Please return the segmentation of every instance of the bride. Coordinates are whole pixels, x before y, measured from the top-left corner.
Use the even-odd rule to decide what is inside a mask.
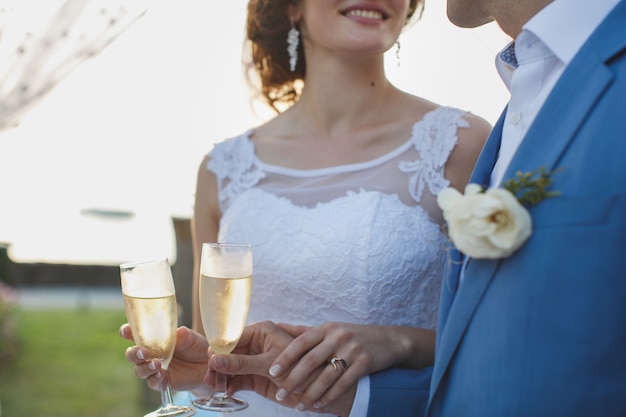
[[[314,325],[330,322],[384,325],[385,351],[372,352],[367,341],[382,334],[363,333],[363,352],[385,358],[378,363],[422,368],[432,364],[439,292],[446,254],[442,215],[435,201],[438,192],[450,184],[462,191],[491,127],[483,119],[459,109],[444,107],[397,89],[385,76],[383,54],[395,45],[404,27],[421,13],[422,0],[394,0],[359,2],[340,0],[252,0],[248,1],[247,34],[251,79],[262,97],[278,114],[271,121],[217,144],[199,165],[192,231],[195,252],[194,289],[197,299],[200,249],[203,242],[244,242],[252,244],[254,263],[253,293],[248,322],[269,321]],[[268,400],[250,391],[236,394],[251,405],[237,415],[302,416],[300,412]],[[366,374],[375,370],[357,367],[347,351],[342,358],[360,384],[368,382]],[[408,345],[431,345],[418,363],[408,360],[401,349]],[[197,301],[194,307],[194,330],[202,331]],[[175,380],[175,362],[169,370]]]

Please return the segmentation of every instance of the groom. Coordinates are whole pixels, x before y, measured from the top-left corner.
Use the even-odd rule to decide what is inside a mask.
[[[471,182],[496,188],[519,172],[533,172],[541,168],[554,173],[550,190],[559,193],[529,208],[532,227],[530,238],[512,254],[491,260],[459,256],[444,276],[435,360],[426,415],[458,417],[551,417],[626,416],[626,201],[626,0],[448,0],[449,20],[461,27],[476,27],[493,20],[516,41],[498,55],[498,70],[511,92],[510,102],[494,129],[477,164]],[[418,372],[407,370],[392,370],[371,375],[367,416],[420,416],[417,400]],[[228,368],[229,373],[245,373],[253,370]]]
[[[498,417],[533,416],[626,416],[626,269],[623,262],[626,246],[626,0],[519,0],[448,0],[448,16],[453,23],[465,27],[475,27],[494,19],[516,42],[498,56],[498,70],[511,92],[511,100],[492,133],[478,161],[471,182],[495,186],[519,172],[531,172],[541,168],[554,171],[551,189],[560,193],[529,208],[533,232],[526,243],[505,259],[470,259],[458,262],[444,279],[434,368],[426,416]],[[384,388],[400,382],[397,372],[372,375],[369,416],[387,416],[387,405],[393,402],[395,415],[411,415],[411,393],[402,399]],[[412,375],[407,371],[403,375],[408,383]]]

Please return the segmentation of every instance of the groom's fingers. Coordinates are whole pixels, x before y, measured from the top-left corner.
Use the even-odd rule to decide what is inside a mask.
[[[192,362],[206,362],[207,358],[208,343],[205,337],[200,334],[189,329],[186,327],[182,326],[177,329],[177,337],[174,356],[185,361]]]
[[[277,323],[278,327],[294,338],[299,336],[303,333],[312,328],[311,326],[296,325],[285,323],[280,323],[281,322]]]
[[[275,358],[275,354],[268,352],[255,355],[240,355],[236,354],[224,355],[214,354],[210,360],[210,367],[214,370],[218,372],[230,375],[257,375],[269,377],[269,369],[273,359]]]

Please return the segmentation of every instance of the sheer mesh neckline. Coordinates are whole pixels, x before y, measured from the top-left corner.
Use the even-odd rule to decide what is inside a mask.
[[[400,196],[401,201],[408,205],[422,204],[436,219],[438,211],[433,198],[442,188],[450,184],[445,177],[445,164],[458,139],[457,129],[468,125],[461,110],[448,107],[440,107],[427,113],[413,125],[408,140],[394,149],[370,161],[306,170],[283,167],[261,161],[256,155],[254,142],[251,138],[252,130],[218,144],[213,149],[207,166],[218,178],[220,206],[223,213],[237,196],[255,186],[273,194],[289,198],[294,204],[311,207],[318,201],[329,201],[342,195],[348,191],[371,190]],[[428,195],[427,201],[423,199],[426,190]]]
[[[322,175],[337,174],[357,171],[367,169],[387,162],[405,151],[412,145],[415,135],[415,127],[424,122],[426,115],[437,111],[437,109],[426,113],[424,118],[416,122],[413,126],[409,138],[396,148],[380,156],[370,160],[356,163],[350,163],[321,168],[305,169],[290,168],[265,162],[258,157],[256,150],[256,143],[251,139],[251,135],[254,133],[254,129],[250,129],[241,136],[249,143],[253,150],[255,164],[266,172],[269,172],[296,177],[312,177]]]

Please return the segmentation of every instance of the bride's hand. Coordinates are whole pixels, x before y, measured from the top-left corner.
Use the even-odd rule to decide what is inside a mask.
[[[354,394],[358,379],[366,375],[392,367],[407,367],[420,369],[433,363],[434,355],[435,332],[409,327],[361,325],[345,323],[326,323],[317,327],[310,327],[279,324],[280,327],[295,338],[275,360],[270,368],[270,375],[280,380],[280,387],[276,395],[277,399],[286,398],[293,393],[301,394],[298,409],[321,409],[339,398],[349,390]],[[310,378],[311,373],[322,365],[324,369],[314,380]],[[333,357],[344,361],[336,360],[334,367],[330,362]]]
[[[205,337],[185,327],[178,327],[177,333],[176,347],[169,368],[169,373],[172,389],[179,390],[195,390],[203,386],[202,380],[208,366],[208,358],[207,354],[208,344]],[[135,374],[140,378],[146,380],[148,386],[154,390],[159,390],[162,376],[161,369],[161,362],[157,359],[149,359],[148,350],[136,346],[126,348],[126,359],[134,364]],[[120,326],[120,335],[127,340],[133,340],[132,331],[127,323]]]

